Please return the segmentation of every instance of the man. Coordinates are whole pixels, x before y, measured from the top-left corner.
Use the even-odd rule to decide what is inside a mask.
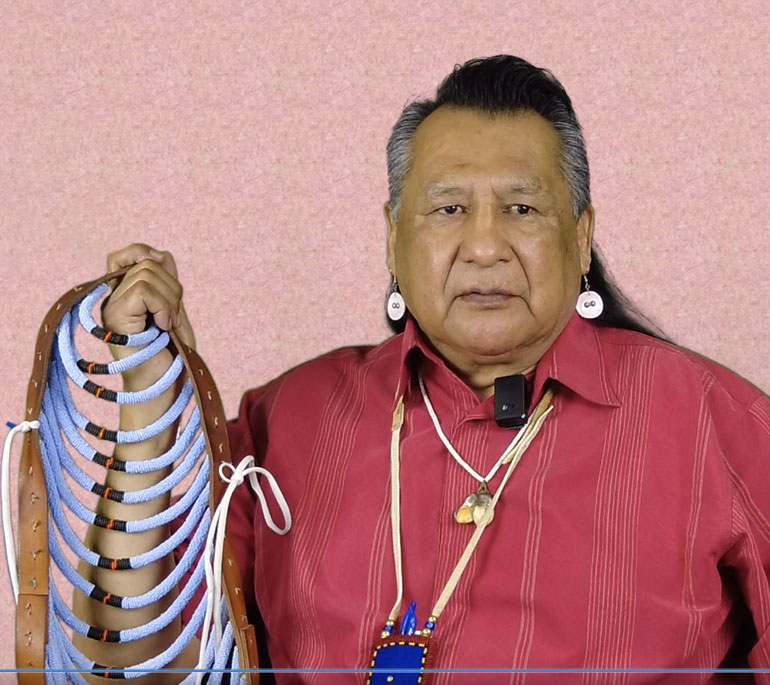
[[[401,600],[417,602],[417,621],[430,632],[437,668],[705,668],[769,665],[770,588],[765,569],[770,561],[770,488],[763,477],[770,441],[769,398],[720,367],[645,334],[607,282],[592,247],[594,220],[584,142],[568,96],[552,75],[515,57],[501,56],[464,64],[445,80],[434,99],[406,108],[389,141],[388,268],[405,307],[404,333],[375,348],[350,348],[323,356],[246,395],[229,433],[235,461],[249,453],[275,475],[293,511],[294,526],[288,536],[276,537],[255,514],[254,497],[242,487],[231,509],[230,535],[264,624],[270,657],[275,668],[347,668],[368,666],[376,639],[391,628]],[[135,264],[103,309],[105,326],[117,332],[138,333],[151,313],[157,325],[193,342],[171,256],[135,244],[108,257],[109,270]],[[516,467],[505,461],[517,429],[506,428],[495,408],[495,382],[512,377],[528,392],[528,415],[554,395],[551,412]],[[148,543],[113,531],[91,531],[91,543],[113,556],[136,554]],[[146,425],[174,399],[171,392],[153,407],[122,407],[121,427]],[[129,388],[147,387],[165,371],[169,357],[123,375]],[[580,290],[603,297],[605,310],[594,324],[574,313]],[[124,459],[145,459],[166,446],[171,428],[162,442],[115,451]],[[80,599],[80,613],[92,624],[108,626],[108,609]],[[137,643],[135,654],[101,652],[98,660],[129,663],[158,646]],[[156,583],[168,570],[169,561],[134,579],[136,593]],[[95,571],[91,577],[104,590],[125,593],[124,578]],[[463,511],[484,530],[467,566],[457,565],[475,530]],[[110,474],[110,487],[136,489],[123,474]],[[107,501],[104,516],[127,518],[121,505]],[[586,676],[590,682],[629,680],[616,676]],[[504,486],[491,523],[485,513]],[[159,501],[148,504],[143,517],[167,506]]]

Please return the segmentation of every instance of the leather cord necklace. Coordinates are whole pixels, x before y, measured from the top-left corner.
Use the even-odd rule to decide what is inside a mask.
[[[551,403],[555,392],[553,388],[547,388],[542,398],[532,413],[531,420],[522,431],[523,435],[514,447],[503,455],[500,463],[509,465],[500,485],[492,498],[432,609],[429,617],[422,630],[403,630],[408,623],[417,623],[410,616],[406,617],[400,634],[395,634],[395,625],[400,613],[403,597],[403,580],[400,509],[400,435],[404,419],[403,394],[399,397],[392,417],[391,438],[391,521],[393,553],[395,569],[397,597],[379,640],[375,644],[366,685],[384,685],[394,683],[398,685],[426,685],[427,680],[424,671],[434,657],[432,645],[432,636],[440,617],[452,596],[484,532],[494,517],[494,510],[507,484],[526,450],[536,437],[553,408]],[[415,614],[413,604],[408,614]]]
[[[503,464],[506,457],[525,436],[528,425],[532,422],[534,414],[530,415],[526,423],[517,433],[502,453],[486,476],[482,476],[463,459],[451,443],[442,428],[440,422],[426,390],[422,374],[418,372],[418,382],[422,397],[432,421],[435,431],[449,453],[461,467],[473,477],[480,485],[476,492],[468,495],[461,506],[453,512],[455,520],[460,524],[479,523],[485,512],[490,506],[493,498],[488,485]]]

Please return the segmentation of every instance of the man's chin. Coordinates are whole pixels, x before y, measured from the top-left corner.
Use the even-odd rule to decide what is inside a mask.
[[[504,330],[497,330],[486,327],[476,331],[470,331],[463,344],[467,351],[477,357],[495,359],[507,357],[526,346],[526,338],[521,335],[521,331],[512,331],[508,328]]]

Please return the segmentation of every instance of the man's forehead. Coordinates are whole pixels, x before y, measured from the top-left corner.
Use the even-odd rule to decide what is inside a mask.
[[[492,116],[472,110],[449,109],[444,112],[439,108],[422,122],[415,133],[412,143],[412,161],[415,166],[430,166],[437,162],[455,167],[460,171],[464,165],[471,165],[482,156],[502,160],[510,166],[525,166],[536,162],[552,164],[560,159],[561,141],[557,133],[550,123],[538,114],[529,112],[512,115]]]
[[[561,148],[560,138],[549,122],[538,114],[530,111],[494,115],[469,109],[441,107],[426,118],[419,126],[413,140],[411,172],[407,181],[419,195],[438,199],[468,191],[470,185],[480,182],[491,183],[496,193],[500,195],[519,194],[532,195],[547,193],[554,184],[559,184],[562,174],[560,166]]]

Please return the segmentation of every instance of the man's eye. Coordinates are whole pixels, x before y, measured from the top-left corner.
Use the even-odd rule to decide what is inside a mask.
[[[532,207],[524,204],[515,204],[510,206],[510,209],[516,214],[520,216],[526,216],[532,213],[534,210]]]
[[[460,205],[450,205],[441,207],[437,211],[440,213],[447,215],[454,215],[461,212],[462,208]]]

